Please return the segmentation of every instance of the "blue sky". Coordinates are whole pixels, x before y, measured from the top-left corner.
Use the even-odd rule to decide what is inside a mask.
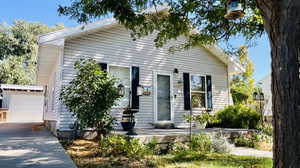
[[[35,21],[44,23],[49,25],[53,25],[57,23],[62,23],[66,26],[74,26],[77,24],[75,20],[71,20],[67,17],[58,15],[57,10],[59,4],[70,4],[71,0],[1,0],[0,13],[0,22],[6,22],[10,25],[14,19],[22,19],[28,21]],[[254,63],[255,66],[254,79],[259,80],[271,72],[271,66],[270,49],[268,40],[267,36],[263,36],[263,37],[257,40],[257,45],[249,49],[249,54]],[[239,46],[245,43],[242,38],[231,39],[231,43],[234,46]]]

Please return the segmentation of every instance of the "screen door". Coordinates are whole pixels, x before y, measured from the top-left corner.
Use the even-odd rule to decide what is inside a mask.
[[[171,107],[170,82],[171,82],[170,79],[171,79],[169,75],[157,75],[157,120],[160,121],[171,121]]]

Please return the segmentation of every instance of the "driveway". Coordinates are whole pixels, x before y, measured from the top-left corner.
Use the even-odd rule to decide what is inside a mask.
[[[0,168],[76,168],[76,167],[70,158],[65,152],[63,148],[58,141],[56,137],[52,136],[49,131],[44,128],[38,130],[36,129],[32,129],[32,126],[37,124],[30,123],[26,124],[4,123],[0,123]]]

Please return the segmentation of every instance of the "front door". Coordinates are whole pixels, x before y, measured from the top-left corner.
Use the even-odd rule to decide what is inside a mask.
[[[157,118],[156,118],[158,122],[163,121],[172,121],[172,110],[171,105],[172,107],[171,100],[171,77],[172,76],[168,75],[157,74],[157,94],[156,94],[157,104],[156,108],[157,114]]]

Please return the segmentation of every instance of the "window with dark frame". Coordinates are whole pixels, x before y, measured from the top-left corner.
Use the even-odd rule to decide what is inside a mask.
[[[190,88],[191,98],[192,108],[195,109],[199,109],[206,108],[206,80],[205,76],[197,75],[191,75],[190,78]]]
[[[127,107],[129,104],[129,97],[130,93],[131,83],[130,67],[126,67],[111,65],[109,65],[108,72],[110,75],[118,79],[118,81],[117,85],[122,84],[125,88],[125,93],[123,97],[119,99],[119,100],[117,104],[119,104],[115,107]]]

